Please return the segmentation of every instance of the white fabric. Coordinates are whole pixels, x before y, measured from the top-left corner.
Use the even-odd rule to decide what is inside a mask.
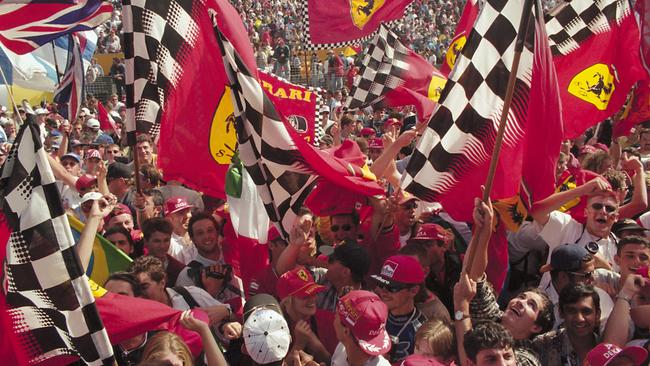
[[[227,200],[229,207],[230,216],[234,230],[238,235],[257,240],[261,244],[266,243],[270,219],[264,207],[264,204],[257,191],[256,186],[246,169],[242,169],[242,175],[241,179],[242,185],[241,196],[238,198],[227,195]]]
[[[331,366],[349,366],[347,359],[347,353],[345,347],[342,343],[338,343],[331,360]],[[369,359],[363,366],[391,366],[390,362],[382,356],[378,356]]]
[[[565,243],[585,246],[588,242],[596,242],[599,246],[599,250],[598,254],[611,265],[614,270],[618,272],[618,265],[613,261],[616,254],[616,237],[612,233],[606,238],[600,238],[589,233],[586,229],[583,231],[583,225],[576,221],[568,214],[557,211],[552,211],[548,221],[540,231],[540,235],[549,246],[549,254],[546,262],[549,263],[553,249]],[[547,271],[542,277],[540,284],[540,288],[546,288],[550,282],[550,275]]]
[[[189,260],[190,256],[184,256],[183,254],[188,248],[193,247],[193,243],[187,238],[183,236],[177,235],[176,233],[172,233],[168,254],[179,261],[185,264],[189,263],[193,258]],[[191,253],[188,250],[187,253]]]

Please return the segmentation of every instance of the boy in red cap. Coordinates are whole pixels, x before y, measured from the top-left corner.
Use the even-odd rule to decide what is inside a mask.
[[[371,276],[378,282],[376,292],[387,306],[389,313],[386,328],[393,344],[390,354],[390,361],[394,363],[402,360],[415,351],[415,336],[417,331],[427,319],[415,306],[415,298],[423,289],[423,284],[425,276],[418,260],[411,256],[397,255],[388,258],[383,265],[380,274]]]
[[[601,343],[589,352],[587,356],[587,362],[585,362],[584,366],[641,366],[646,359],[649,353],[644,348],[636,346],[630,346],[622,349],[614,344],[605,343]]]
[[[354,290],[342,297],[337,305],[334,327],[339,343],[332,357],[331,366],[367,365],[387,366],[391,364],[382,356],[388,353],[391,348],[391,342],[386,327],[386,323],[388,315],[388,309],[378,296],[370,292],[361,290]]]
[[[317,310],[316,301],[316,295],[325,290],[324,286],[315,283],[312,275],[305,267],[297,267],[279,277],[277,284],[277,292],[281,301],[280,305],[291,330],[293,342],[292,351],[300,350],[304,351],[313,356],[319,362],[324,362],[328,363],[331,356],[319,338],[315,324],[315,315]]]

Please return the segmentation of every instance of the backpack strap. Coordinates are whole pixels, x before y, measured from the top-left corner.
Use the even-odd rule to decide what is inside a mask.
[[[171,288],[176,292],[181,295],[190,308],[191,309],[200,307],[200,306],[185,287],[183,286],[175,286]]]

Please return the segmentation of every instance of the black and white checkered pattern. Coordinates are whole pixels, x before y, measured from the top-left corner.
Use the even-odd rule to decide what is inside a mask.
[[[7,301],[11,308],[8,312],[19,340],[27,353],[31,364],[62,356],[79,356],[86,363],[92,365],[112,365],[114,360],[110,342],[99,315],[85,274],[74,249],[74,240],[60,198],[53,174],[41,142],[39,126],[32,121],[24,124],[20,131],[3,168],[0,182],[3,196],[3,210],[12,231],[7,247],[4,277],[7,281]]]
[[[135,132],[149,134],[155,138],[160,130],[160,120],[166,98],[177,88],[183,72],[185,57],[196,42],[199,34],[198,26],[194,20],[195,14],[201,7],[201,2],[190,0],[123,0],[123,24],[126,77],[126,94],[127,116],[125,122],[130,144],[134,143]]]
[[[278,225],[284,237],[288,239],[288,233],[296,218],[299,210],[316,182],[317,177],[314,170],[309,166],[295,144],[285,125],[257,79],[247,68],[234,49],[232,44],[217,30],[224,56],[224,63],[232,89],[234,112],[237,122],[237,134],[240,158],[256,185],[270,220]]]
[[[302,34],[301,45],[308,51],[328,50],[360,44],[369,40],[375,36],[376,32],[371,33],[367,36],[342,42],[315,44],[311,38],[309,27],[309,20],[308,1],[305,0],[298,3],[298,7],[297,12],[300,16],[300,21],[298,22],[298,26],[301,31],[300,34]],[[404,20],[402,19],[396,19],[392,21],[383,23],[390,27],[395,26]],[[404,14],[410,14],[413,10],[413,4],[409,4],[405,9]],[[342,16],[348,16],[348,14],[342,14]]]
[[[438,201],[477,167],[489,163],[503,108],[507,85],[515,53],[515,45],[522,16],[522,10],[525,0],[487,0],[477,20],[441,94],[439,104],[413,154],[403,176],[402,188],[426,201]],[[503,142],[504,146],[517,146],[523,137],[532,71],[533,60],[534,32],[531,28],[527,33],[519,65],[512,104],[508,118]]]
[[[409,55],[409,49],[400,42],[398,36],[382,24],[370,44],[363,60],[363,66],[355,80],[346,102],[347,107],[353,110],[364,108],[372,104],[380,102],[384,97],[388,93],[404,83],[403,77],[409,70],[409,65],[406,60]]]
[[[617,24],[630,14],[632,10],[628,0],[577,0],[564,3],[545,17],[546,30],[549,37],[551,50],[554,55],[567,55],[580,47],[581,43],[594,35],[611,31],[611,24]]]

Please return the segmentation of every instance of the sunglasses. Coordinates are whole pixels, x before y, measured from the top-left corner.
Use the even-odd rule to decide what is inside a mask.
[[[411,202],[401,205],[402,208],[408,210],[412,209],[416,209],[418,205],[417,204],[416,202]]]
[[[579,277],[585,279],[585,280],[589,280],[593,279],[593,272],[580,273],[578,272],[567,272],[571,275],[575,277]]]
[[[381,283],[382,282],[378,283],[377,287],[385,290],[388,292],[392,293],[396,293],[406,289],[410,289],[414,286],[411,285],[392,283],[389,284]]]
[[[121,151],[118,150],[107,150],[108,153],[117,154]]]
[[[591,208],[597,211],[601,211],[604,207],[606,211],[608,213],[614,213],[617,209],[615,206],[602,204],[603,203],[593,203],[591,206]]]
[[[340,230],[344,231],[346,232],[351,231],[352,227],[351,225],[347,224],[339,226],[340,225],[332,225],[330,228],[332,232],[337,232]]]

